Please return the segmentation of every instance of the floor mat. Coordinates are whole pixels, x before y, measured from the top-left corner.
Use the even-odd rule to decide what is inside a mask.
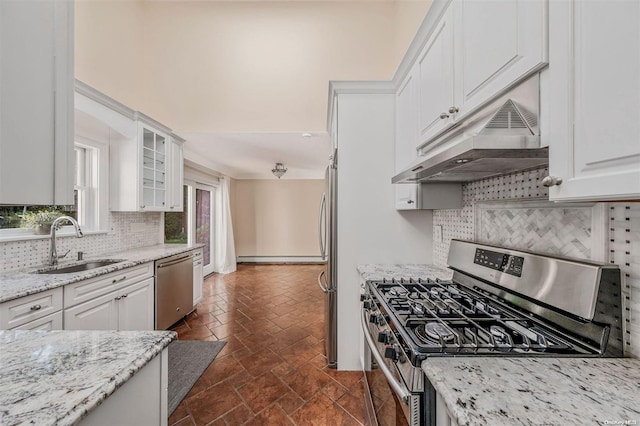
[[[221,341],[212,342],[208,341],[173,341],[168,348],[168,415],[172,414],[202,374],[222,349],[227,342]]]

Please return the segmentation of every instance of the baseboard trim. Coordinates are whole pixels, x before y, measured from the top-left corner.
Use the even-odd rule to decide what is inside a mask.
[[[270,263],[274,264],[278,263],[283,264],[290,264],[294,263],[307,264],[318,264],[327,262],[318,256],[237,256],[237,263]]]

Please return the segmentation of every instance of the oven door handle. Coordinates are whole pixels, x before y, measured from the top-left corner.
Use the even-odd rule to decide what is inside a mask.
[[[391,387],[394,391],[401,399],[405,404],[408,403],[411,396],[410,392],[403,383],[398,382],[387,366],[384,360],[376,348],[376,345],[369,333],[366,311],[362,308],[361,315],[361,323],[366,341],[379,367],[385,376]]]

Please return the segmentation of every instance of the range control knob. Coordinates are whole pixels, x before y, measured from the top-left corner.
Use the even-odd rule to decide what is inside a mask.
[[[387,330],[380,332],[378,335],[378,342],[384,343],[387,344],[391,343],[392,339],[392,335],[390,331],[388,330]]]
[[[391,359],[392,361],[396,361],[398,360],[400,351],[398,350],[398,346],[396,345],[390,345],[385,348],[385,355],[384,353],[385,358]]]
[[[361,302],[365,301],[368,297],[368,295],[366,294],[360,294],[360,300]]]
[[[376,313],[372,313],[369,318],[369,322],[375,324],[379,323],[378,322],[378,318],[380,316]]]
[[[375,306],[372,300],[365,300],[363,303],[364,308],[367,309],[371,309]]]
[[[385,314],[380,314],[378,317],[378,325],[381,326],[385,325],[386,324],[388,320],[388,316],[383,315]]]

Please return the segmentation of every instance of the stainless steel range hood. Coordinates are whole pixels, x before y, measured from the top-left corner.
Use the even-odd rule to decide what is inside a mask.
[[[536,75],[497,99],[436,139],[418,148],[420,159],[405,171],[393,177],[392,183],[466,182],[523,170],[536,168],[548,165],[548,147],[541,147],[538,118],[539,114],[539,79]]]

